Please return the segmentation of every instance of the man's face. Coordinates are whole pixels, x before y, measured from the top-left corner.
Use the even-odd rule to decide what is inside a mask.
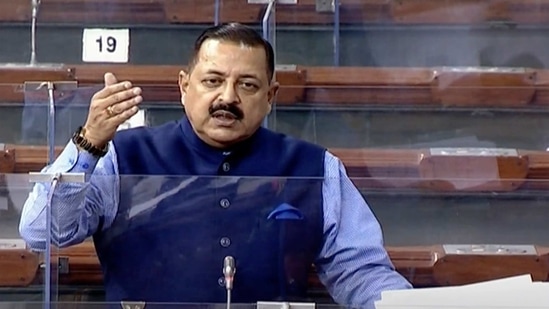
[[[267,73],[266,52],[260,47],[250,47],[239,44],[210,39],[204,42],[200,50],[194,67],[190,73],[181,72],[179,82],[185,111],[197,135],[207,143],[215,147],[226,147],[245,139],[254,133],[260,126],[264,118],[271,111],[271,104],[278,87],[277,83],[271,83]]]

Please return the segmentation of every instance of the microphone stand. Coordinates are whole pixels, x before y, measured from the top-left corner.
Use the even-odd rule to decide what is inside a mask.
[[[227,289],[227,301],[226,308],[229,309],[230,309],[231,305],[231,290],[229,289]]]
[[[85,183],[85,173],[61,173],[49,174],[38,172],[29,172],[29,182],[40,183],[49,183],[50,187],[47,197],[45,210],[46,218],[46,232],[45,246],[43,254],[44,258],[43,268],[44,276],[44,297],[42,309],[53,309],[57,300],[57,291],[58,275],[57,271],[59,267],[59,263],[56,249],[52,247],[54,239],[52,233],[59,233],[59,226],[52,220],[58,217],[59,213],[53,213],[53,200],[55,191],[60,183]]]
[[[32,13],[31,34],[31,56],[30,63],[31,65],[35,65],[37,61],[36,60],[36,25],[38,12],[41,2],[41,0],[32,0]]]

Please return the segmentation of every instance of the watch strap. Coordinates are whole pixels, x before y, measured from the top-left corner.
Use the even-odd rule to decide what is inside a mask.
[[[106,155],[108,151],[108,144],[106,145],[102,149],[97,147],[91,143],[87,140],[82,132],[84,130],[82,126],[77,129],[73,135],[72,140],[78,147],[88,152],[97,157],[102,157]]]

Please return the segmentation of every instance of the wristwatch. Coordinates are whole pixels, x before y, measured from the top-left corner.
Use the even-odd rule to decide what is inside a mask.
[[[84,127],[80,126],[75,132],[72,137],[72,141],[80,148],[88,152],[97,157],[102,157],[106,155],[108,150],[108,144],[103,147],[102,149],[97,147],[88,141],[85,137],[86,130]]]

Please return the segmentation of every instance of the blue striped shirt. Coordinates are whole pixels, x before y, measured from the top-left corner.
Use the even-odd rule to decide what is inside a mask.
[[[374,308],[374,302],[380,299],[382,291],[411,288],[411,284],[395,270],[383,245],[383,238],[380,226],[363,197],[346,174],[345,167],[339,159],[327,151],[325,157],[325,176],[322,187],[324,211],[324,245],[315,263],[320,280],[337,303],[365,308]],[[58,235],[51,235],[58,246],[65,247],[82,242],[96,232],[103,219],[102,229],[107,229],[116,216],[119,199],[119,184],[116,149],[111,142],[106,156],[99,160],[86,152],[81,151],[70,141],[56,161],[41,171],[45,173],[86,173],[86,180],[85,184],[60,183],[54,193],[52,203],[52,224],[57,227]],[[24,204],[19,230],[21,235],[32,249],[43,250],[47,233],[45,211],[49,184],[37,183]]]

